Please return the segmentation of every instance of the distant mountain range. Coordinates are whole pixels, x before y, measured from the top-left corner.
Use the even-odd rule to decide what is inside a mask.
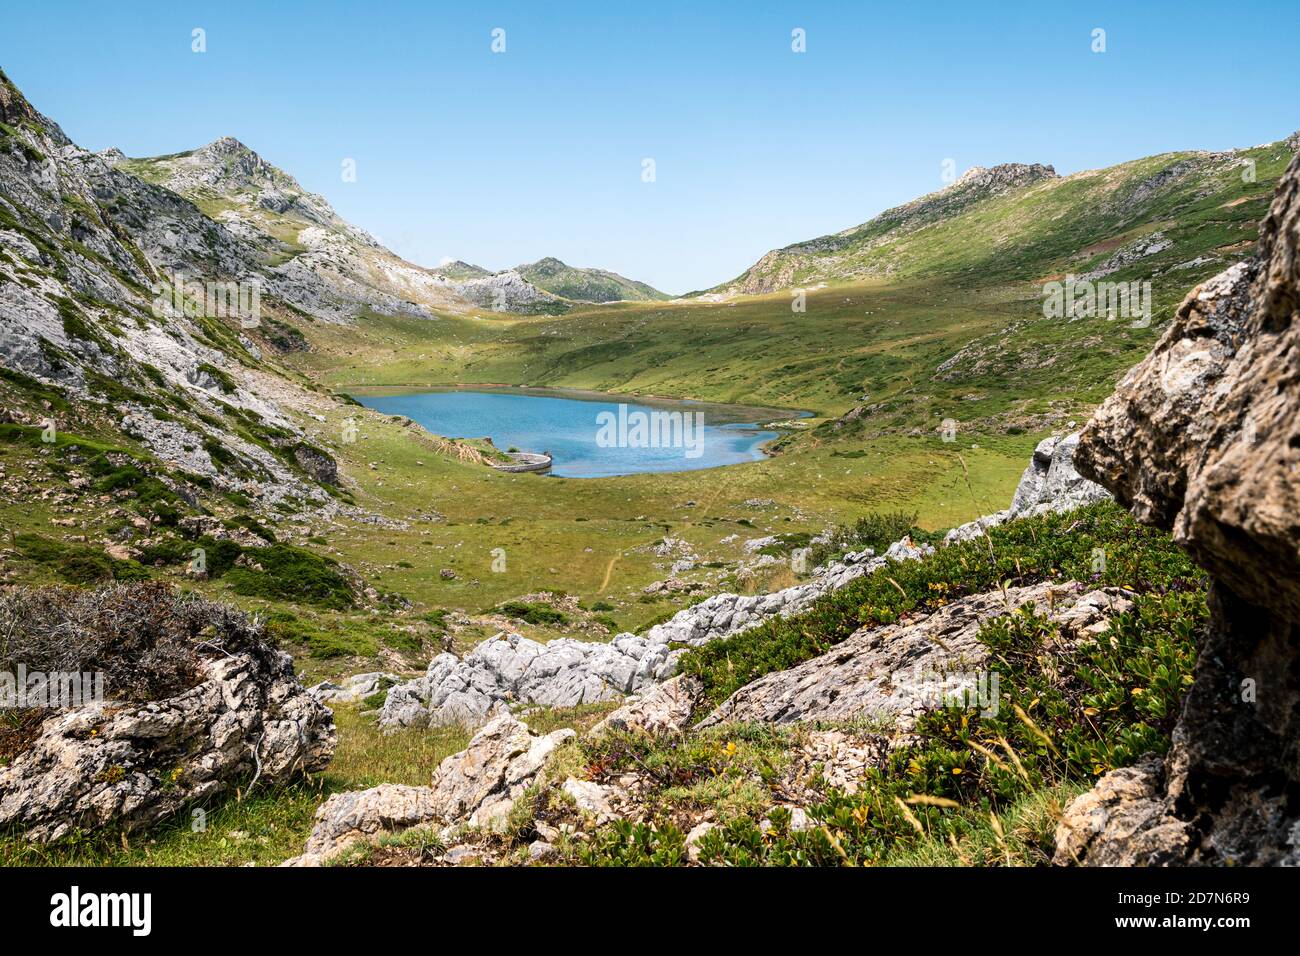
[[[666,300],[672,297],[648,285],[602,269],[572,267],[554,257],[546,257],[536,262],[520,265],[509,271],[517,273],[536,288],[575,302],[600,303],[619,301],[650,301]],[[490,277],[493,273],[482,267],[460,261],[439,265],[434,271],[451,279],[462,281]]]

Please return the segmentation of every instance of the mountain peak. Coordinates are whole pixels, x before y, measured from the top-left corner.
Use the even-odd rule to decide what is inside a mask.
[[[38,114],[23,95],[0,69],[0,121],[11,126],[19,125],[23,120],[36,120]]]
[[[226,156],[235,155],[246,155],[261,159],[256,153],[236,138],[228,135],[219,138],[194,151],[198,153]]]
[[[644,283],[635,281],[604,269],[572,267],[555,257],[548,256],[534,262],[517,266],[515,270],[535,286],[553,294],[576,301],[589,302],[609,302],[623,300],[659,300],[669,298],[665,294]]]
[[[224,136],[194,151],[190,156],[191,163],[209,167],[213,174],[210,178],[212,185],[223,181],[238,184],[256,184],[298,187],[296,183],[288,176],[263,158],[256,152],[232,136]]]
[[[1057,178],[1057,173],[1051,165],[1038,164],[1004,163],[990,168],[978,166],[974,166],[961,175],[951,186],[956,187],[960,186],[1002,189],[1025,185],[1045,179]]]

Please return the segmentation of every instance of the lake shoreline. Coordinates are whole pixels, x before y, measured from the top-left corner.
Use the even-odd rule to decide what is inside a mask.
[[[691,410],[713,410],[735,413],[727,416],[723,423],[755,423],[766,430],[766,422],[817,417],[816,410],[784,408],[772,406],[717,402],[695,399],[627,393],[614,393],[558,386],[526,386],[497,383],[408,385],[384,385],[372,384],[348,387],[339,391],[351,397],[378,397],[445,392],[482,392],[486,394],[515,394],[562,398],[582,401],[671,406],[690,406]]]
[[[413,386],[408,383],[400,386],[367,386],[348,393],[355,401],[382,413],[410,418],[431,434],[452,438],[488,438],[497,447],[553,453],[555,477],[589,478],[702,470],[764,460],[774,456],[773,446],[791,430],[766,424],[808,417],[806,411],[699,401],[612,394],[592,390],[517,386]],[[588,426],[589,414],[580,407],[600,408],[594,422],[617,415],[621,429],[627,429],[627,420],[640,420],[639,427],[613,441],[602,433],[604,427]],[[644,431],[647,415],[651,423],[663,412],[678,424],[670,445],[667,432]],[[684,456],[674,453],[684,447]]]

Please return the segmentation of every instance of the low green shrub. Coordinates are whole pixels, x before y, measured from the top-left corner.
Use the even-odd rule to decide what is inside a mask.
[[[1171,590],[1192,591],[1204,587],[1204,575],[1165,533],[1140,526],[1114,503],[1103,503],[1066,514],[1053,514],[1012,522],[991,530],[989,537],[942,548],[925,560],[893,563],[819,599],[801,615],[770,620],[755,628],[689,650],[679,668],[704,680],[708,699],[717,703],[764,673],[787,669],[829,650],[862,626],[895,623],[903,613],[932,609],[965,595],[1048,580],[1075,580],[1126,587],[1138,592]],[[1094,571],[1099,555],[1105,555],[1104,570]]]
[[[337,569],[337,562],[291,545],[277,543],[266,547],[243,549],[242,553],[249,562],[260,565],[261,571],[245,566],[235,566],[224,572],[224,576],[236,594],[272,600],[284,600],[339,610],[352,608],[356,602],[347,581]],[[212,574],[213,562],[209,554],[209,573]],[[223,546],[230,542],[216,542]]]
[[[63,580],[75,585],[88,585],[116,581],[135,581],[148,580],[148,570],[136,560],[116,560],[100,550],[80,544],[66,543],[32,533],[14,535],[14,545],[24,559],[51,567]]]
[[[849,552],[871,548],[879,553],[894,542],[910,535],[914,540],[925,541],[930,536],[917,526],[918,514],[897,511],[890,513],[870,513],[860,518],[853,525],[842,525],[835,529],[826,541],[820,541],[810,546],[808,561],[811,567],[820,566]]]
[[[521,620],[536,626],[562,626],[568,622],[568,617],[563,613],[545,604],[516,601],[509,601],[496,606],[495,611],[503,615]]]

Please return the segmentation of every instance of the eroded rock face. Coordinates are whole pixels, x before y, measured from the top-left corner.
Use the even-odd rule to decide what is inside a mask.
[[[354,845],[423,825],[437,826],[445,838],[452,838],[466,826],[493,829],[503,824],[517,800],[536,782],[556,749],[577,736],[572,729],[561,729],[546,735],[533,734],[527,725],[506,714],[485,725],[462,752],[446,757],[435,771],[429,788],[386,784],[366,790],[331,795],[316,812],[316,822],[302,855],[285,862],[286,866],[318,866],[327,863]]]
[[[466,750],[446,758],[434,773],[431,786],[435,806],[440,816],[449,822],[462,821],[471,826],[494,828],[504,822],[515,800],[529,788],[556,748],[576,737],[575,731],[565,728],[543,736],[532,734],[527,725],[507,714],[488,722],[471,740]]]
[[[294,674],[291,657],[278,651],[262,655],[240,653],[204,663],[205,680],[181,694],[145,704],[121,704],[106,700],[67,710],[45,720],[34,743],[0,771],[0,827],[17,826],[32,840],[51,841],[75,831],[111,825],[130,832],[158,822],[192,802],[220,794],[255,777],[262,784],[283,783],[302,773],[325,770],[335,750],[336,732],[331,712],[303,689]]]
[[[589,733],[594,736],[610,729],[642,732],[652,734],[679,732],[686,728],[703,689],[703,683],[691,675],[678,675],[633,698],[592,727]]]
[[[965,597],[919,620],[861,629],[827,653],[788,670],[769,673],[741,688],[699,723],[700,727],[731,721],[793,722],[844,720],[860,718],[890,719],[893,729],[906,734],[921,713],[944,705],[944,698],[965,694],[967,701],[995,712],[998,702],[993,675],[985,670],[989,651],[977,638],[983,622],[1031,604],[1059,625],[1065,639],[1094,636],[1106,627],[1110,618],[1132,606],[1117,588],[1081,593],[1077,584],[1044,583]]]
[[[984,535],[987,529],[1018,518],[1038,516],[1045,513],[1071,511],[1112,497],[1106,488],[1081,476],[1072,462],[1080,438],[1078,432],[1063,436],[1051,436],[1042,440],[1036,447],[1029,465],[1021,476],[1009,509],[979,518],[953,529],[946,535],[944,543],[948,544],[975,539]]]
[[[628,634],[620,635],[607,644],[561,639],[544,644],[513,634],[500,634],[484,642],[461,659],[450,653],[439,654],[430,664],[424,677],[391,687],[379,718],[383,727],[461,725],[473,728],[508,710],[513,703],[561,707],[612,700],[634,692],[668,676],[680,652],[670,652],[667,646]]]
[[[378,692],[386,685],[390,686],[402,681],[399,675],[382,672],[369,672],[350,676],[339,683],[326,680],[309,688],[309,692],[318,699],[327,703],[351,703],[363,700]]]
[[[386,784],[364,791],[355,791],[332,795],[315,811],[316,822],[302,855],[285,862],[286,866],[320,866],[355,844],[371,840],[385,833],[398,833],[437,819],[437,810],[431,789],[425,787]]]
[[[1300,358],[1300,159],[1296,159],[1281,180],[1271,210],[1261,226],[1259,255],[1202,284],[1187,297],[1152,354],[1127,375],[1083,432],[1075,462],[1081,473],[1106,485],[1143,522],[1167,529],[1213,577],[1210,625],[1201,642],[1195,682],[1189,691],[1157,794],[1169,816],[1126,831],[1109,826],[1096,836],[1102,843],[1143,840],[1148,830],[1173,820],[1188,823],[1187,863],[1300,864],[1300,764],[1295,753],[1300,734],[1300,549]]]
[[[302,469],[315,480],[320,483],[335,486],[339,485],[339,477],[337,463],[332,456],[318,448],[304,443],[299,443],[293,447],[292,452],[295,460]]]
[[[1162,795],[1163,767],[1161,759],[1152,755],[1132,766],[1112,771],[1104,775],[1093,789],[1070,803],[1058,825],[1053,862],[1059,866],[1085,861],[1092,866],[1143,866],[1179,863],[1186,854],[1188,841],[1187,825],[1168,815]]]

